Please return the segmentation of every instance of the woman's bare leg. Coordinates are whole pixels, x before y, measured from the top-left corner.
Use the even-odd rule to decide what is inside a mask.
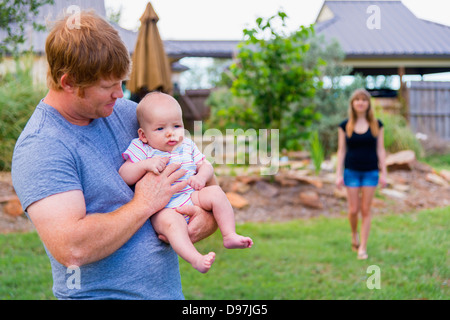
[[[357,250],[359,245],[358,224],[358,215],[360,208],[360,196],[359,198],[360,188],[358,187],[346,187],[347,191],[348,213],[348,218],[350,223],[352,235],[352,249]]]
[[[362,257],[367,251],[367,244],[369,236],[371,225],[371,206],[373,198],[375,193],[376,187],[362,187],[361,208],[362,217],[361,230],[361,242],[360,246],[358,250],[358,255]]]

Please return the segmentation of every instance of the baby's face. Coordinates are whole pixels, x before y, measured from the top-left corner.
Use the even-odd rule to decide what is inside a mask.
[[[178,105],[170,101],[166,101],[163,99],[158,99],[158,101],[154,101],[146,114],[146,119],[142,126],[142,133],[139,133],[141,140],[149,145],[153,148],[166,152],[170,152],[180,145],[184,138],[184,128],[181,110]]]

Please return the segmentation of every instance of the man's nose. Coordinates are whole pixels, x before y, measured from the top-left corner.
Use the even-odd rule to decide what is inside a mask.
[[[123,93],[122,86],[121,84],[117,86],[113,92],[112,96],[114,99],[123,98],[124,94]]]

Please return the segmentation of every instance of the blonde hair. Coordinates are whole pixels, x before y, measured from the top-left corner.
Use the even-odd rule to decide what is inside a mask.
[[[346,125],[346,133],[349,138],[352,136],[357,117],[357,115],[353,107],[353,103],[356,99],[361,97],[368,101],[369,105],[368,109],[366,113],[366,120],[368,121],[371,134],[375,137],[377,137],[379,132],[379,124],[377,120],[374,115],[373,109],[371,105],[371,95],[367,90],[363,89],[356,89],[352,94],[350,100],[348,112],[348,117],[349,119]]]
[[[69,16],[57,21],[54,25],[47,38],[45,49],[49,68],[47,76],[47,84],[50,89],[58,90],[62,89],[60,79],[64,74],[68,74],[75,86],[82,89],[96,83],[101,79],[123,79],[129,75],[131,62],[128,50],[121,39],[117,31],[106,21],[92,11],[81,11],[77,26],[73,26]]]

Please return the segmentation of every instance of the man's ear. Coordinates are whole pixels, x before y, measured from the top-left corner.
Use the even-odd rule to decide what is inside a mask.
[[[146,144],[148,143],[148,139],[146,138],[144,130],[141,128],[139,128],[138,131],[139,138],[142,142]]]
[[[74,92],[75,90],[74,82],[70,76],[67,73],[62,76],[61,77],[60,81],[62,89],[65,91],[70,92]]]

